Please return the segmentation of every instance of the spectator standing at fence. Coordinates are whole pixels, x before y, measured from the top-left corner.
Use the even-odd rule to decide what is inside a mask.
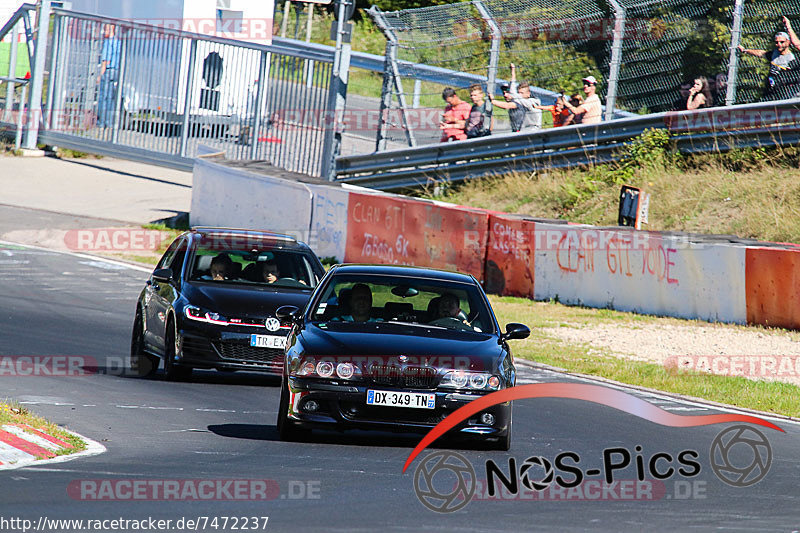
[[[471,107],[468,103],[461,100],[453,89],[448,87],[443,90],[442,97],[447,103],[440,125],[442,132],[441,142],[446,142],[456,140],[463,140],[467,138],[465,129],[470,113]]]
[[[493,127],[492,106],[492,102],[485,99],[484,93],[480,84],[474,84],[469,87],[470,93],[470,97],[473,103],[469,115],[465,130],[467,138],[476,138],[490,135]]]
[[[553,105],[545,106],[537,106],[537,109],[551,112],[553,127],[560,127],[565,125],[565,121],[573,116],[571,112],[565,108],[563,100],[563,94],[558,97]]]
[[[508,110],[512,131],[535,131],[541,129],[542,123],[541,101],[537,98],[531,96],[530,87],[527,82],[517,83],[515,64],[510,64],[511,72],[511,83],[502,85],[505,101],[495,100],[492,94],[488,95],[492,104],[500,108]]]
[[[740,45],[738,47],[738,51],[757,57],[769,60],[769,70],[766,82],[766,87],[765,96],[773,98],[788,97],[786,89],[788,85],[793,85],[796,80],[792,79],[789,72],[792,68],[792,64],[795,60],[795,56],[790,49],[790,37],[788,33],[784,32],[778,32],[774,38],[775,49],[771,51],[760,49],[747,49]]]
[[[567,107],[567,101],[563,94],[560,100],[566,111],[561,124],[564,126],[580,124],[584,115],[581,114],[575,114],[571,109]],[[582,95],[576,93],[571,96],[569,102],[572,108],[578,108],[584,103]]]
[[[584,86],[584,92],[586,96],[584,103],[579,106],[575,106],[569,102],[565,102],[565,107],[571,111],[576,115],[576,121],[579,116],[581,124],[595,124],[601,122],[602,112],[602,105],[596,91],[597,80],[593,75],[582,79]]]
[[[699,77],[694,80],[694,84],[690,89],[686,104],[686,110],[694,110],[706,107],[711,107],[713,102],[708,81],[706,77]]]
[[[100,57],[100,69],[98,77],[98,126],[102,128],[113,127],[114,119],[117,87],[119,78],[119,67],[121,51],[121,41],[115,36],[116,28],[113,24],[103,24],[103,40]]]

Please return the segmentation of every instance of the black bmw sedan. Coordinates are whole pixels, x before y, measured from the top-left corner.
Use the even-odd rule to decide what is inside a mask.
[[[221,370],[249,370],[281,374],[289,327],[281,325],[275,316],[275,309],[287,305],[303,307],[325,272],[317,256],[304,244],[288,236],[262,232],[224,229],[196,228],[179,236],[167,249],[138,298],[131,341],[131,368],[144,377],[156,371],[162,358],[167,379],[187,378],[193,368],[213,368]]]
[[[382,430],[427,432],[456,409],[483,395],[515,385],[515,367],[507,340],[526,338],[531,331],[523,324],[509,324],[502,333],[486,296],[476,279],[469,275],[415,267],[355,265],[333,266],[314,292],[303,312],[295,307],[283,307],[276,312],[282,323],[292,323],[283,376],[277,426],[282,440],[296,440],[311,428],[369,428]],[[493,448],[508,449],[511,441],[512,409],[510,402],[487,409],[457,427],[461,435],[482,439]]]

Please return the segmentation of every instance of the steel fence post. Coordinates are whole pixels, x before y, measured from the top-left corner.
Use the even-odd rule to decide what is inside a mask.
[[[255,99],[255,106],[253,120],[251,128],[250,137],[251,148],[249,158],[256,159],[257,155],[257,144],[260,136],[259,131],[261,127],[262,117],[262,111],[266,104],[265,100],[266,94],[266,86],[268,82],[267,76],[268,52],[262,51],[260,55],[259,77],[257,91]],[[310,64],[313,60],[306,60]]]
[[[125,35],[120,41],[120,53],[118,69],[118,76],[116,92],[114,102],[113,117],[111,137],[112,143],[116,144],[118,140],[120,121],[120,116],[122,112],[122,96],[125,77],[127,64],[126,59],[126,54],[128,47],[128,40]],[[126,29],[120,28],[124,31]]]
[[[379,8],[375,6],[369,10],[376,23],[387,38],[386,57],[386,65],[390,70],[390,77],[398,94],[398,101],[400,109],[401,117],[409,146],[413,147],[417,144],[413,130],[409,124],[406,112],[408,108],[402,83],[398,62],[397,51],[399,47],[399,42],[396,35],[389,25]],[[391,106],[391,98],[389,98],[387,104]],[[381,120],[383,120],[383,107],[381,113]],[[385,94],[381,104],[386,101]]]
[[[336,176],[336,157],[340,154],[343,125],[343,116],[346,105],[346,96],[349,70],[351,46],[348,42],[344,42],[347,6],[356,0],[338,0],[338,10],[336,40],[332,77],[327,107],[327,111],[329,120],[325,120],[325,139],[322,154],[321,174],[323,178],[333,181]]]
[[[497,76],[497,72],[499,59],[499,49],[502,36],[500,29],[495,20],[489,11],[484,5],[481,0],[472,0],[480,15],[489,27],[491,31],[491,39],[490,54],[487,77],[487,94],[494,95],[495,84]]]
[[[10,51],[10,56],[8,76],[10,78],[16,78],[16,73],[18,52],[19,30],[19,23],[14,25],[11,33],[12,37],[12,45]],[[8,121],[9,113],[13,112],[13,104],[15,88],[15,84],[12,82],[8,82],[6,89],[6,93],[5,108],[3,118],[4,121]]]
[[[729,106],[736,103],[736,94],[738,79],[738,65],[739,57],[737,48],[740,44],[741,40],[742,22],[743,16],[744,0],[736,0],[734,9],[733,20],[733,26],[731,30],[731,37],[728,74],[726,96],[725,105]]]
[[[184,107],[182,121],[180,148],[180,157],[186,157],[188,140],[190,125],[190,120],[191,106],[194,90],[195,67],[197,55],[197,41],[193,38],[190,43],[190,48],[188,64],[188,77],[184,97]]]
[[[56,99],[54,95],[56,78],[58,73],[55,67],[57,63],[57,59],[59,52],[59,48],[61,37],[61,18],[57,13],[54,17],[53,28],[53,41],[50,50],[50,71],[48,79],[46,102],[46,108],[43,127],[46,129],[52,128],[52,114],[54,106],[54,102]]]
[[[41,0],[41,7],[39,13],[38,27],[34,63],[31,67],[32,71],[29,99],[27,127],[25,139],[25,148],[31,150],[36,149],[38,140],[39,122],[41,111],[45,64],[48,39],[51,8],[51,0]]]
[[[625,32],[626,14],[625,8],[616,0],[609,0],[615,15],[615,22],[613,34],[612,52],[609,67],[608,91],[606,96],[605,121],[612,120],[614,115],[618,90],[619,74],[622,58],[622,46]]]
[[[22,86],[21,95],[19,103],[19,111],[16,124],[17,129],[15,137],[15,150],[19,150],[21,147],[24,124],[25,108],[25,102],[27,98],[28,84],[24,83]]]

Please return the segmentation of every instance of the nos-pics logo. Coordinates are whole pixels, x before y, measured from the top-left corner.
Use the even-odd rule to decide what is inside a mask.
[[[419,463],[414,473],[414,490],[420,502],[430,510],[441,513],[451,513],[464,508],[475,496],[479,484],[474,467],[464,455],[446,450],[432,453]],[[772,452],[769,442],[764,434],[750,426],[737,425],[725,429],[714,438],[709,450],[710,464],[716,476],[726,484],[740,488],[751,486],[762,480],[771,468]],[[520,483],[529,490],[544,491],[555,482],[560,483],[552,464],[546,457],[529,457],[513,475],[518,475]],[[491,461],[487,461],[487,480],[491,478],[488,466]],[[543,472],[538,476],[532,476],[534,467],[537,472]],[[698,474],[700,470],[698,462],[697,469],[692,475]]]

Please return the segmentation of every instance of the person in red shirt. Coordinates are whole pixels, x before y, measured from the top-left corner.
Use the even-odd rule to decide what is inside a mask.
[[[465,127],[471,111],[471,106],[459,98],[455,91],[451,88],[444,88],[442,95],[443,99],[447,102],[440,125],[442,132],[441,142],[447,142],[455,140],[463,140],[467,138]]]

